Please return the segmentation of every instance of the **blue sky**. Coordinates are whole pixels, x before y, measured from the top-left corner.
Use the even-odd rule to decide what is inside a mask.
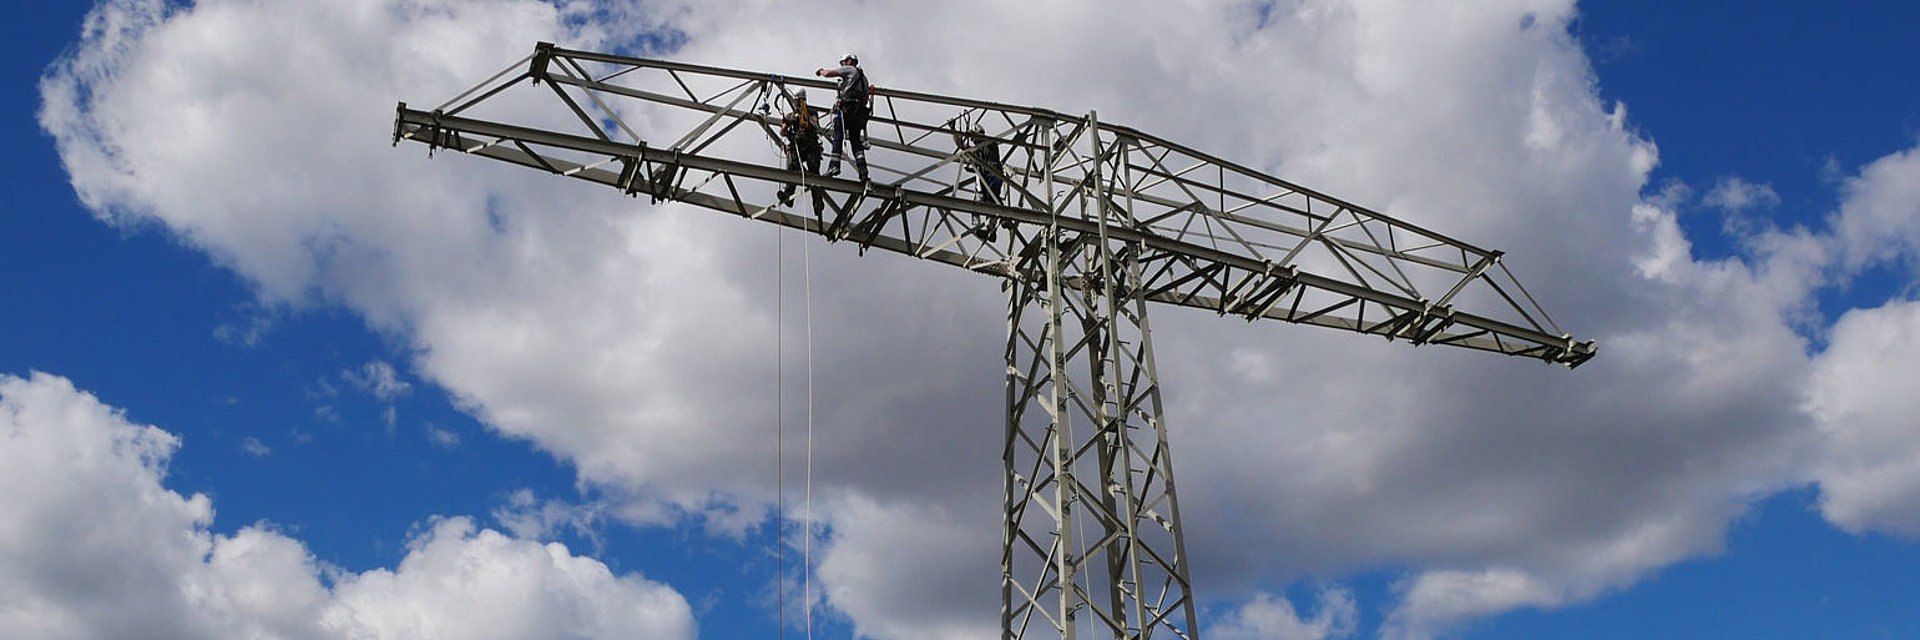
[[[671,587],[689,602],[703,638],[773,637],[766,592],[775,570],[765,526],[716,535],[702,517],[622,517],[622,506],[659,484],[586,470],[564,434],[521,427],[491,411],[509,403],[454,375],[431,358],[455,349],[386,314],[394,309],[318,278],[305,285],[330,292],[290,303],[215,235],[184,241],[180,219],[133,210],[110,225],[81,203],[52,136],[40,124],[41,79],[55,60],[78,49],[85,3],[32,3],[9,11],[0,119],[9,205],[0,226],[0,375],[52,374],[124,413],[125,421],[157,426],[182,440],[166,467],[165,489],[212,499],[214,534],[230,536],[257,524],[299,541],[318,562],[351,573],[396,570],[438,516],[472,516],[482,528],[509,529],[502,515],[533,503],[587,513],[586,525],[548,527],[543,536],[612,570]],[[1686,185],[1691,195],[1668,202],[1697,259],[1767,260],[1722,222],[1731,214],[1709,202],[1714,187],[1731,178],[1768,188],[1774,198],[1742,213],[1782,228],[1823,228],[1847,200],[1846,179],[1877,159],[1912,148],[1920,138],[1920,46],[1912,36],[1920,11],[1906,3],[1748,3],[1735,15],[1705,4],[1634,1],[1581,4],[1570,35],[1590,59],[1601,104],[1626,103],[1626,130],[1658,145],[1659,160],[1640,195],[1651,200],[1671,185]],[[1734,493],[1748,503],[1726,520],[1719,550],[1690,547],[1677,558],[1634,566],[1629,579],[1551,588],[1547,603],[1497,607],[1485,615],[1444,619],[1443,638],[1908,637],[1920,626],[1920,545],[1896,526],[1840,527],[1821,511],[1821,487],[1791,473]],[[1352,594],[1356,619],[1344,636],[1369,638],[1393,633],[1394,611],[1423,572],[1503,566],[1499,553],[1408,552],[1415,544],[1334,562],[1275,560],[1272,572],[1235,577],[1208,612],[1229,620],[1254,588],[1285,593],[1304,621],[1326,606],[1329,586]],[[1911,297],[1915,280],[1908,262],[1872,266],[1846,285],[1815,291],[1824,320],[1802,331],[1816,350],[1828,341],[1827,325],[1849,311]],[[824,622],[825,637],[889,633],[855,604],[844,604]],[[699,27],[690,25],[689,56],[721,56],[726,46],[703,47]],[[0,626],[19,603],[0,590]],[[384,142],[385,130],[332,132]],[[886,365],[886,358],[855,351],[849,359]],[[1036,90],[1020,84],[1005,89],[1022,99]],[[478,63],[489,70],[522,54]]]

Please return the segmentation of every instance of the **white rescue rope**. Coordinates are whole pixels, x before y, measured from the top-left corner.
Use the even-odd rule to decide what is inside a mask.
[[[805,512],[806,529],[803,545],[803,556],[805,564],[803,568],[803,601],[806,607],[806,628],[808,640],[813,639],[813,604],[811,600],[811,545],[813,518],[812,481],[814,441],[814,408],[815,404],[813,332],[813,319],[811,299],[810,246],[803,243],[803,270],[806,305],[807,387],[808,392],[807,413],[807,434]]]

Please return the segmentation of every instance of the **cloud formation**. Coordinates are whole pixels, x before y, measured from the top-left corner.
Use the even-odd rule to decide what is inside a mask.
[[[1704,198],[1703,203],[1723,210],[1729,213],[1740,213],[1753,209],[1767,209],[1779,206],[1782,200],[1770,185],[1753,183],[1737,177],[1721,178]]]
[[[1310,617],[1302,618],[1291,603],[1286,599],[1262,593],[1207,630],[1210,637],[1225,640],[1333,640],[1349,637],[1354,633],[1358,616],[1356,600],[1350,591],[1327,589],[1319,593],[1318,611]]]
[[[260,523],[228,535],[212,532],[213,504],[205,495],[184,496],[163,487],[167,461],[182,443],[159,427],[129,423],[124,415],[58,377],[36,373],[29,379],[0,375],[0,479],[8,488],[0,497],[0,573],[0,637],[74,640],[126,638],[180,639],[267,638],[322,640],[418,639],[695,637],[691,609],[678,592],[635,575],[615,575],[595,559],[572,555],[564,546],[517,539],[476,527],[470,518],[442,518],[411,540],[399,567],[354,574],[323,565],[299,541]]]
[[[448,391],[486,424],[575,464],[584,480],[619,496],[628,520],[672,524],[693,516],[730,535],[763,518],[776,496],[773,416],[802,425],[802,405],[776,406],[769,389],[805,375],[794,353],[774,372],[776,330],[797,343],[803,316],[774,302],[778,269],[797,300],[801,240],[676,204],[657,207],[479,159],[386,148],[393,101],[448,98],[547,40],[590,50],[675,42],[674,58],[799,75],[854,48],[880,85],[1038,104],[1136,125],[1483,245],[1510,250],[1508,263],[1564,326],[1601,341],[1601,356],[1577,372],[1287,327],[1232,322],[1182,309],[1157,310],[1154,324],[1196,577],[1203,597],[1238,607],[1222,628],[1332,634],[1340,606],[1305,623],[1256,585],[1388,567],[1408,569],[1385,635],[1423,638],[1463,621],[1521,607],[1561,606],[1629,585],[1659,566],[1719,550],[1726,525],[1754,501],[1789,486],[1819,481],[1826,516],[1848,529],[1911,531],[1920,481],[1895,452],[1920,448],[1877,395],[1851,391],[1902,366],[1872,354],[1911,348],[1902,304],[1848,314],[1817,356],[1800,330],[1812,293],[1872,264],[1910,265],[1920,231],[1912,150],[1862,168],[1825,229],[1755,231],[1739,259],[1697,260],[1669,205],[1643,194],[1658,151],[1627,125],[1625,107],[1600,103],[1588,59],[1567,32],[1576,12],[1571,0],[1502,0],[1464,5],[1387,0],[1309,0],[1292,3],[979,3],[537,2],[530,0],[207,0],[170,10],[159,0],[106,0],[90,17],[79,47],[46,74],[42,117],[86,206],[116,225],[157,224],[256,283],[265,306],[343,305],[413,348],[412,373]],[[1004,306],[990,282],[893,257],[811,245],[819,427],[817,485],[829,498],[820,574],[830,604],[875,638],[990,637],[998,476],[1000,336]],[[498,541],[445,522],[434,534],[487,550]],[[503,115],[536,124],[555,117],[535,104],[506,103]],[[188,500],[172,518],[204,526]]]
[[[1913,382],[1920,377],[1920,303],[1908,301],[1850,313],[1833,328],[1832,343],[1818,359],[1806,406],[1816,420],[1828,452],[1814,470],[1821,487],[1821,510],[1829,520],[1851,532],[1882,531],[1920,539],[1920,439],[1914,436],[1914,416],[1920,415],[1920,398],[1911,392]]]
[[[401,379],[392,365],[384,361],[376,360],[367,363],[358,370],[349,370],[342,373],[342,377],[356,387],[382,401],[388,401],[411,393],[411,385]]]

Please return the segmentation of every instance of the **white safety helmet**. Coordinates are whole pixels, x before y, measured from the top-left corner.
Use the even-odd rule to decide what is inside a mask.
[[[857,66],[859,63],[859,58],[857,54],[852,52],[846,52],[839,61],[845,63],[850,63]]]
[[[984,136],[985,132],[984,128],[978,124],[974,124],[969,128],[969,133],[976,136]]]

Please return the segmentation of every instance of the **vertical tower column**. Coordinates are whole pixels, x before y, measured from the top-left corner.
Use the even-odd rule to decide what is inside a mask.
[[[1147,322],[1138,247],[1108,237],[1108,226],[1133,226],[1129,189],[1115,189],[1111,180],[1128,176],[1127,140],[1102,141],[1096,117],[1090,115],[1061,139],[1062,126],[1043,129],[1040,141],[1045,149],[1042,188],[1055,219],[1075,207],[1082,218],[1100,221],[1096,232],[1069,232],[1052,223],[1028,240],[1009,283],[1003,545],[1003,638],[1195,638],[1197,632],[1159,388]]]

